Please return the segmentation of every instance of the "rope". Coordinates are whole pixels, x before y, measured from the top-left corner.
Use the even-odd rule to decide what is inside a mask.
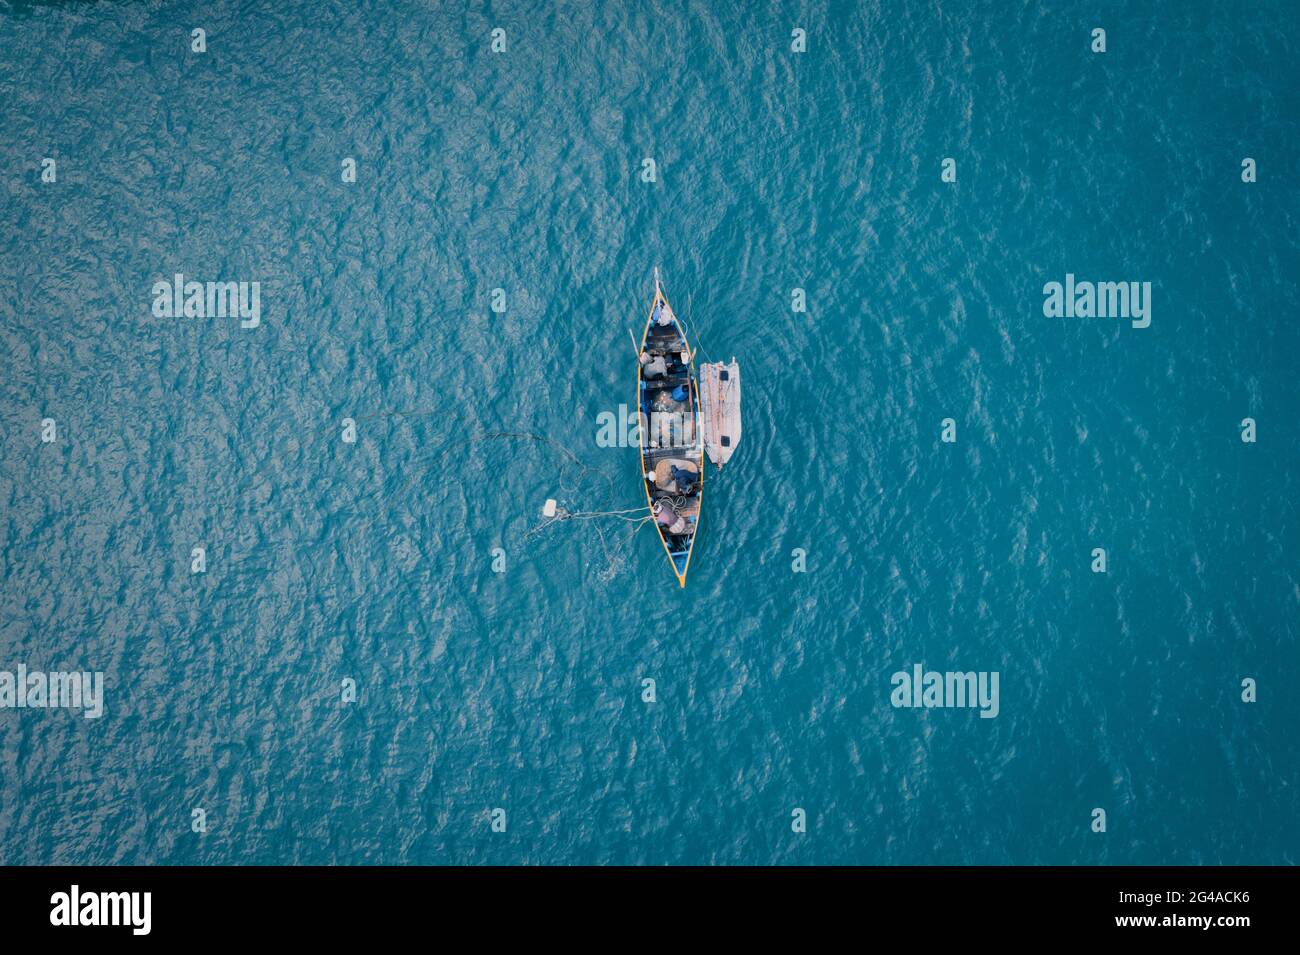
[[[712,363],[712,359],[710,354],[704,344],[702,337],[695,335],[687,327],[687,322],[682,322],[684,334],[695,337],[699,345],[699,350],[703,351],[705,359],[708,363]],[[690,328],[693,328],[693,293],[688,293],[688,317],[690,324]],[[692,362],[694,365],[694,356],[692,353]],[[678,319],[681,322],[680,316]]]

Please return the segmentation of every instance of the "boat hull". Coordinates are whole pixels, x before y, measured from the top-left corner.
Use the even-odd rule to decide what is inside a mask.
[[[730,460],[740,440],[742,433],[740,410],[741,389],[740,368],[734,357],[729,364],[718,362],[699,366],[699,383],[701,402],[703,439],[705,451],[711,461],[720,469]]]
[[[683,325],[676,317],[656,278],[656,289],[639,348],[637,397],[639,414],[640,476],[656,531],[680,586],[684,588],[700,521],[704,470],[699,388],[690,346]]]

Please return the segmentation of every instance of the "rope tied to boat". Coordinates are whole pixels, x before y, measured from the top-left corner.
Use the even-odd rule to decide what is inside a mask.
[[[525,539],[530,538],[556,523],[572,520],[590,520],[604,518],[616,519],[639,526],[653,519],[653,514],[647,514],[648,507],[642,506],[621,510],[589,511],[570,511],[563,507],[557,506],[553,515],[525,534]],[[636,517],[628,515],[641,515]]]

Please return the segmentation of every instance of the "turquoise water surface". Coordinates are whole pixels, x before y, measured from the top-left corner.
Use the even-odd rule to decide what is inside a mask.
[[[0,670],[103,672],[103,716],[62,709],[0,708],[0,863],[1295,864],[1300,858],[1298,359],[1300,14],[1292,2],[436,3],[0,3]],[[642,506],[636,450],[597,441],[602,417],[634,403],[635,365],[626,330],[644,325],[656,265],[702,354],[743,366],[745,437],[727,470],[709,474],[688,587],[678,589],[654,533],[610,517],[537,528],[546,497],[578,511]],[[893,674],[925,670],[999,673],[999,711],[892,706]],[[1045,317],[1044,283],[1150,282],[1150,320]],[[258,319],[158,315],[154,287],[180,273],[188,280],[259,283]]]

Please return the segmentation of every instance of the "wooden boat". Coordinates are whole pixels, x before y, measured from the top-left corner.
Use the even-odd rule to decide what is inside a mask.
[[[730,363],[717,362],[700,364],[698,383],[702,415],[702,431],[704,447],[709,459],[720,469],[729,461],[741,438],[742,430],[740,409],[741,389],[739,365],[733,357]]]
[[[638,395],[641,478],[655,526],[680,586],[684,586],[699,522],[704,468],[698,384],[694,372],[693,355],[682,326],[662,290],[656,268],[655,293],[638,354]]]

